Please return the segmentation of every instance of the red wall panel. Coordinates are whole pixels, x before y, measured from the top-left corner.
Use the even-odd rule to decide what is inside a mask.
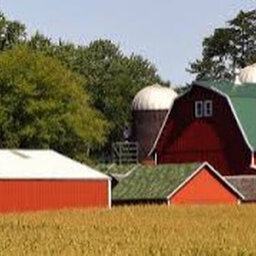
[[[233,193],[231,192],[229,188],[225,185],[217,178],[210,172],[205,168],[196,175],[182,188],[170,199],[170,203],[175,205],[188,204],[229,204],[233,205],[238,203],[239,201],[238,197]]]
[[[42,210],[79,207],[104,207],[108,206],[108,181],[86,180],[85,181],[81,180],[0,180],[0,212],[20,211],[37,210]]]
[[[227,100],[225,97],[213,91],[203,87],[194,85],[191,91],[176,100],[170,113],[157,145],[156,149],[159,164],[170,163],[208,162],[223,175],[250,174],[254,172],[250,169],[251,161],[251,152],[243,137]],[[212,100],[213,104],[213,117],[195,118],[194,113],[194,105],[196,100]]]

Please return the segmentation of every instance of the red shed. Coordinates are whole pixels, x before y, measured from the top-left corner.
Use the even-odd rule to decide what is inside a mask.
[[[0,150],[0,212],[22,211],[42,210],[81,207],[111,207],[111,181],[109,177],[94,170],[89,167],[64,156],[52,150]]]
[[[208,204],[206,205],[215,204],[228,204],[232,205],[239,204],[245,197],[236,188],[217,172],[213,167],[206,163],[201,166],[190,176],[182,183],[168,196],[168,200],[169,204],[177,205],[186,204]]]
[[[156,167],[148,166],[141,166],[126,174],[123,178],[113,189],[113,204],[143,204],[152,203],[173,205],[188,204],[229,204],[231,205],[238,204],[246,199],[254,197],[255,199],[256,189],[251,189],[250,193],[241,188],[245,187],[240,183],[235,186],[224,177],[219,174],[211,165],[207,163],[201,164],[182,164],[160,165]],[[243,197],[245,193],[247,198]]]
[[[256,147],[256,121],[255,117],[256,101],[256,84],[251,84],[237,85],[227,82],[195,82],[190,90],[175,99],[173,105],[169,111],[156,141],[150,154],[155,156],[156,164],[202,162],[207,161],[223,175],[255,174],[254,151]]]

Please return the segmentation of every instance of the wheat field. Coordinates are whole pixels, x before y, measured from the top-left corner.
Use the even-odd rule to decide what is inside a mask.
[[[0,215],[0,255],[117,255],[141,255],[214,255],[256,255],[256,205],[240,205],[242,206],[180,207],[156,206],[135,206],[113,207],[112,209],[70,210]]]

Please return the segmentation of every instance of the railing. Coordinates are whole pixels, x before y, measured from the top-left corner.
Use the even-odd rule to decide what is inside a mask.
[[[112,144],[112,161],[118,164],[136,164],[138,163],[139,147],[139,146],[137,142],[116,142]]]

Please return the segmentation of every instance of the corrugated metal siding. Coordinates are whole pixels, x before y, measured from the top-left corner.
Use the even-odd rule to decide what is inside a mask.
[[[182,188],[170,199],[170,203],[175,205],[186,204],[205,204],[209,205],[210,204],[238,204],[239,200],[236,195],[229,190],[226,186],[211,173],[205,168],[204,168],[195,176]]]
[[[175,101],[174,105],[158,142],[156,150],[158,155],[158,163],[169,163],[208,162],[223,175],[251,174],[253,172],[249,167],[251,163],[251,153],[241,133],[231,110],[226,99],[217,93],[199,86],[194,86],[191,91]],[[196,119],[194,115],[194,102],[197,100],[213,100],[213,116],[211,117]]]
[[[68,180],[0,180],[0,212],[22,211],[55,209],[79,207],[108,207],[108,181],[102,180],[96,181]]]

